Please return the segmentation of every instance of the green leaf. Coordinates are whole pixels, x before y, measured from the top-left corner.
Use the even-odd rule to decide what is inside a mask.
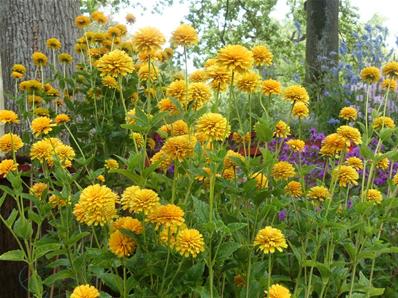
[[[58,281],[67,279],[72,278],[70,279],[74,278],[74,275],[71,270],[62,270],[52,274],[43,281],[43,283],[47,286],[49,286],[53,284]]]
[[[20,250],[13,250],[6,252],[1,255],[0,256],[0,260],[3,261],[25,261],[25,255],[23,251],[19,249]]]
[[[234,242],[226,242],[221,245],[219,250],[217,254],[217,262],[221,262],[227,259],[237,250],[241,247],[241,244]]]
[[[21,217],[17,219],[14,225],[13,229],[18,237],[25,240],[30,238],[33,232],[32,226],[31,222],[30,222],[24,218]]]
[[[319,262],[311,260],[304,260],[302,265],[305,266],[310,267],[314,267],[318,269],[321,274],[322,278],[323,279],[327,280],[330,276],[330,270],[329,266]]]
[[[42,297],[43,289],[43,283],[41,277],[36,273],[38,272],[33,272],[29,280],[29,289],[32,293],[36,294],[35,297]]]
[[[58,243],[47,243],[43,244],[38,244],[35,249],[34,254],[35,252],[35,258],[36,260],[41,257],[52,251],[59,249],[61,245]]]

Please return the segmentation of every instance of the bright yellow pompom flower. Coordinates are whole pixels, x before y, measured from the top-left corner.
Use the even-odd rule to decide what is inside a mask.
[[[109,76],[116,77],[125,76],[130,73],[132,73],[134,69],[133,60],[126,52],[117,49],[103,56],[96,62],[96,66],[101,73],[101,76]]]
[[[205,136],[208,141],[221,141],[228,137],[230,130],[230,126],[228,123],[227,119],[220,114],[216,113],[206,113],[200,117],[197,121],[196,126],[196,132]]]
[[[273,253],[277,250],[281,252],[288,247],[285,237],[282,232],[278,229],[274,228],[270,226],[266,226],[266,227],[260,230],[257,234],[254,241],[254,245],[265,254]]]
[[[100,292],[93,286],[88,285],[90,284],[86,284],[84,285],[80,285],[75,288],[72,293],[70,297],[71,298],[99,298],[100,296]]]

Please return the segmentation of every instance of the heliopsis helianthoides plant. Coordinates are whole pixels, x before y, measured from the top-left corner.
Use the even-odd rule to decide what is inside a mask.
[[[0,261],[13,261],[22,263],[19,281],[32,297],[64,297],[85,298],[108,297],[305,297],[396,297],[397,243],[396,237],[398,180],[396,115],[390,107],[396,93],[398,62],[390,61],[382,67],[369,65],[355,75],[362,83],[357,87],[364,105],[348,104],[333,115],[341,123],[330,128],[327,135],[307,128],[316,116],[314,92],[281,70],[278,58],[266,44],[230,44],[221,47],[196,70],[188,69],[191,53],[201,41],[199,32],[187,22],[174,29],[168,44],[161,30],[154,27],[138,28],[129,33],[126,24],[115,23],[112,17],[97,11],[76,17],[75,24],[81,35],[73,41],[52,37],[32,55],[32,66],[16,64],[8,71],[15,84],[13,97],[16,109],[0,109],[0,124],[7,132],[0,136],[0,206],[7,204],[6,211],[0,214],[1,225],[15,238],[16,247],[0,255]],[[65,52],[64,45],[74,41],[74,53]],[[133,14],[126,14],[126,22],[131,25],[136,19]],[[383,95],[374,100],[371,91],[376,88]]]

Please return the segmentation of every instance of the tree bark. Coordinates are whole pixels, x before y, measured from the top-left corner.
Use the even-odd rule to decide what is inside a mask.
[[[0,56],[5,100],[4,104],[6,109],[16,110],[14,102],[11,98],[15,87],[15,80],[11,78],[11,67],[17,63],[22,64],[27,68],[26,79],[34,79],[34,73],[31,58],[33,51],[40,51],[48,55],[50,61],[52,54],[46,47],[46,40],[54,36],[62,42],[62,52],[73,53],[73,46],[77,37],[77,31],[74,25],[74,18],[79,14],[80,0],[0,0]],[[1,285],[0,298],[16,298],[27,297],[23,286],[26,286],[27,272],[23,265],[12,262],[0,262],[0,281]],[[0,224],[0,253],[17,248],[11,236],[4,225]],[[13,201],[9,199],[1,207],[1,214],[7,218],[14,206]],[[6,181],[0,179],[0,184]]]
[[[313,83],[317,83],[323,76],[327,69],[336,64],[338,59],[338,48],[339,44],[338,33],[338,24],[339,0],[308,0],[305,5],[307,19],[306,38],[306,82],[310,84]]]

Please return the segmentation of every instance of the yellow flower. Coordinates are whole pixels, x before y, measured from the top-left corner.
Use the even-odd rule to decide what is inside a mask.
[[[176,245],[176,249],[182,256],[187,257],[191,256],[194,258],[196,258],[198,254],[204,251],[205,250],[203,237],[202,235],[198,230],[194,229],[185,229],[181,231],[180,231],[177,237]]]
[[[305,142],[299,139],[291,139],[286,142],[286,143],[289,147],[290,150],[297,152],[303,152],[305,148]]]
[[[29,80],[21,82],[19,86],[20,90],[30,92],[37,92],[43,89],[43,86],[39,81],[35,80]]]
[[[397,79],[398,77],[398,62],[396,61],[390,61],[384,65],[382,69],[383,75],[387,76],[388,77],[393,79]]]
[[[32,58],[34,65],[38,66],[42,66],[41,67],[46,65],[48,61],[48,59],[46,55],[40,52],[37,52],[37,51],[32,54]]]
[[[268,66],[272,64],[273,55],[272,54],[268,48],[265,46],[260,45],[253,47],[252,50],[251,49],[253,56],[254,60],[254,64],[257,66]]]
[[[117,49],[102,56],[96,63],[96,66],[99,70],[101,72],[101,76],[110,76],[114,77],[125,76],[128,74],[133,72],[134,68],[133,61],[131,57],[123,51]]]
[[[18,116],[14,111],[8,110],[0,110],[0,123],[6,124],[9,123],[19,123]]]
[[[217,58],[217,62],[221,65],[234,72],[245,72],[249,70],[252,66],[254,61],[252,53],[244,47],[240,45],[227,45],[218,52]]]
[[[24,77],[24,74],[17,72],[13,71],[11,74],[11,77],[15,79],[20,79]]]
[[[157,229],[161,226],[167,227],[174,226],[179,226],[183,224],[185,220],[184,217],[184,211],[179,207],[173,204],[166,204],[168,205],[163,205],[159,206],[152,212],[148,215],[148,220],[154,224],[156,225],[156,229]]]
[[[139,52],[152,51],[156,50],[160,50],[162,45],[165,43],[165,38],[163,34],[156,28],[152,27],[145,27],[140,29],[134,34],[132,41],[133,40],[134,48]]]
[[[80,15],[75,18],[75,23],[76,27],[80,28],[81,29],[89,25],[91,22],[90,18],[88,16]]]
[[[219,65],[212,65],[206,69],[207,75],[210,80],[210,85],[212,89],[218,92],[225,91],[230,83],[231,79],[231,75],[227,68]]]
[[[366,193],[366,199],[375,203],[376,204],[380,204],[382,202],[383,198],[382,194],[379,190],[375,189],[369,189]]]
[[[322,201],[329,198],[330,197],[330,193],[328,189],[326,187],[322,186],[313,186],[315,187],[310,188],[307,195],[310,199]]]
[[[292,111],[292,115],[300,119],[307,118],[309,115],[309,111],[308,107],[305,103],[301,102],[296,102],[293,106]]]
[[[67,64],[71,63],[73,61],[73,57],[67,53],[62,53],[58,55],[58,58],[59,62]]]
[[[200,108],[209,101],[211,97],[211,93],[210,89],[205,83],[201,82],[197,82],[190,84],[188,88],[188,100],[191,104],[192,108],[196,110]]]
[[[166,171],[172,164],[172,158],[163,151],[161,150],[152,156],[150,161],[151,163],[151,165],[156,164],[157,164],[158,168],[164,171]]]
[[[288,247],[285,237],[282,232],[278,229],[274,228],[270,226],[266,226],[266,227],[262,229],[258,232],[254,241],[254,245],[259,247],[258,249],[262,251],[264,254],[273,253],[277,250],[281,252]]]
[[[13,73],[14,72],[17,72],[23,74],[27,73],[26,72],[26,69],[24,65],[20,64],[14,64],[12,68]]]
[[[345,164],[352,167],[356,170],[362,170],[363,168],[363,164],[362,160],[356,157],[349,157],[345,162]]]
[[[72,293],[70,297],[71,298],[99,298],[100,296],[100,292],[93,286],[88,285],[90,284],[86,284],[84,285],[80,285],[75,288]]]
[[[34,143],[31,147],[30,152],[30,156],[32,160],[37,160],[42,163],[45,161],[47,161],[51,160],[52,156],[53,149],[54,149],[50,142],[45,139]]]
[[[0,162],[0,176],[7,176],[8,173],[14,171],[16,171],[18,168],[18,163],[16,163],[11,159],[5,159]]]
[[[110,236],[108,241],[109,245],[109,248],[112,253],[121,258],[130,256],[134,251],[136,247],[136,244],[134,240],[129,237],[118,230],[117,230],[113,232],[112,232]]]
[[[348,121],[355,121],[357,118],[357,110],[355,108],[351,107],[344,107],[340,110],[339,117]]]
[[[6,133],[8,134],[5,134],[0,137],[0,152],[7,153],[11,152],[15,152],[22,148],[24,144],[19,136],[11,133]]]
[[[240,153],[232,151],[233,150],[228,150],[224,158],[223,165],[224,163],[224,168],[233,168],[237,166],[238,165],[236,161],[238,159],[242,161],[246,160],[245,159]]]
[[[182,80],[175,80],[177,81],[173,81],[167,88],[166,91],[166,95],[170,97],[173,97],[178,100],[181,104],[185,104],[187,99],[186,86],[186,82]]]
[[[49,115],[49,110],[46,108],[40,107],[33,109],[33,113],[35,116],[44,117],[48,117]]]
[[[393,91],[397,88],[397,83],[395,79],[391,79],[387,78],[385,79],[384,79],[382,83],[382,87],[384,90],[388,90]]]
[[[120,31],[122,36],[126,35],[127,31],[127,29],[126,25],[119,23],[120,24],[116,24],[114,27],[118,28]]]
[[[120,88],[120,87],[117,81],[114,77],[107,75],[109,76],[104,76],[101,81],[103,85],[109,88],[119,90]]]
[[[167,228],[162,229],[160,233],[159,234],[159,238],[161,243],[169,247],[174,249],[177,239],[178,234],[183,230],[187,229],[186,225],[183,223],[182,225],[178,226],[171,226]]]
[[[333,157],[335,156],[342,151],[346,149],[346,138],[336,133],[334,133],[325,137],[325,138],[322,142],[321,150],[320,151],[321,155],[323,155]]]
[[[125,17],[127,23],[132,24],[136,21],[136,17],[131,13],[127,13]]]
[[[130,231],[138,235],[142,233],[143,231],[143,226],[141,222],[137,219],[132,217],[121,217],[117,219],[112,223],[112,227],[119,230],[121,229],[125,229]]]
[[[377,67],[369,66],[370,67],[365,67],[365,68],[361,70],[360,75],[361,79],[365,82],[369,84],[376,83],[380,80],[381,74],[380,76],[380,71]]]
[[[126,188],[122,195],[121,203],[123,210],[127,210],[130,212],[142,212],[147,215],[157,208],[159,204],[159,197],[155,191],[148,189],[141,189],[136,186],[131,186]]]
[[[55,148],[55,153],[60,160],[62,164],[63,165],[67,167],[72,164],[69,163],[74,159],[76,154],[75,153],[72,147],[64,144],[61,144]]]
[[[303,194],[301,183],[300,183],[296,181],[291,181],[285,186],[284,190],[286,194],[294,198],[298,198],[302,196]]]
[[[194,136],[186,135],[177,136],[168,138],[162,148],[162,151],[165,153],[173,160],[183,161],[186,158],[192,157],[194,152],[194,148],[196,144],[197,140]]]
[[[178,110],[176,105],[168,98],[164,98],[160,100],[157,105],[160,111],[162,112],[166,112],[166,111],[171,113],[172,114],[176,113]]]
[[[56,38],[49,38],[47,41],[47,46],[50,50],[51,49],[57,50],[61,48],[61,46],[62,46],[60,41]]]
[[[115,205],[118,199],[118,195],[112,192],[111,188],[97,184],[86,187],[80,194],[79,202],[75,206],[73,212],[78,222],[87,224],[88,225],[100,225],[102,226],[110,222],[116,215],[116,210]]]
[[[99,24],[106,24],[108,20],[108,18],[104,15],[105,14],[99,11],[94,11],[93,13],[92,11],[91,18]]]
[[[177,29],[172,33],[171,42],[173,44],[178,45],[187,48],[197,44],[198,42],[198,36],[196,30],[190,25],[186,24],[182,24],[177,27]]]
[[[35,197],[40,198],[41,198],[42,194],[47,190],[48,190],[48,185],[45,183],[40,182],[33,184],[30,188],[30,193],[34,195]]]
[[[105,183],[105,177],[103,175],[99,175],[95,178],[102,183]]]
[[[281,120],[277,122],[275,127],[275,131],[273,132],[273,136],[280,138],[287,138],[290,134],[290,127],[283,121]]]
[[[224,168],[222,173],[222,177],[228,180],[231,180],[235,178],[236,176],[236,172],[235,168]]]
[[[114,169],[118,169],[119,167],[119,163],[114,159],[107,159],[106,161],[105,159],[104,167],[108,169],[109,170]]]
[[[340,165],[333,170],[333,175],[337,180],[340,186],[342,187],[353,186],[358,185],[358,182],[359,176],[357,172],[354,167],[345,165]]]
[[[48,134],[56,124],[54,123],[52,123],[52,121],[50,118],[46,117],[39,117],[34,119],[33,119],[31,123],[31,128],[34,135],[34,136],[38,137],[43,134]]]
[[[395,124],[393,119],[389,117],[385,116],[378,116],[380,117],[376,117],[373,121],[373,128],[377,129],[386,128],[395,128]]]
[[[344,125],[342,126],[340,126],[337,130],[337,134],[338,134],[343,137],[346,138],[347,142],[347,146],[350,146],[351,143],[355,143],[353,144],[357,145],[362,143],[360,131],[356,128],[350,126]]]
[[[309,96],[305,88],[299,85],[288,86],[284,91],[284,97],[287,101],[291,101],[293,103],[301,102],[305,104],[308,104],[309,100]]]
[[[230,130],[230,126],[226,118],[224,118],[221,114],[215,113],[204,113],[197,121],[196,128],[196,132],[205,136],[208,141],[221,141],[228,137]]]
[[[157,79],[159,75],[159,71],[157,67],[153,65],[152,64],[149,70],[148,64],[144,64],[139,68],[138,73],[138,77],[139,77],[141,81],[146,81],[148,80],[153,81],[157,80]]]
[[[56,116],[54,121],[55,121],[56,124],[60,124],[69,122],[71,120],[69,116],[66,114],[60,114]]]
[[[392,181],[394,185],[398,185],[398,171],[394,176],[392,180]]]
[[[54,208],[59,208],[67,206],[69,203],[70,205],[70,200],[62,198],[61,197],[54,194],[50,196],[48,202],[51,207],[51,208],[56,209]]]
[[[256,187],[259,189],[264,189],[268,188],[268,179],[264,174],[260,172],[257,172],[251,175],[252,180],[253,179],[255,179],[256,183]]]
[[[202,69],[199,69],[192,72],[189,77],[189,80],[193,82],[202,82],[207,80],[207,73],[206,71]]]
[[[257,88],[261,78],[257,73],[253,72],[247,72],[238,77],[237,86],[240,91],[248,93],[253,93],[255,92]]]
[[[144,144],[144,139],[142,135],[142,134],[134,132],[130,134],[130,138],[134,141],[137,147],[137,148],[141,148]]]
[[[383,158],[377,162],[376,167],[376,168],[384,170],[387,170],[389,166],[390,161],[389,161],[387,157]]]
[[[262,81],[261,88],[263,94],[267,96],[269,96],[273,94],[280,94],[281,92],[281,83],[277,81],[272,79],[270,79]]]
[[[188,125],[185,121],[181,120],[177,120],[171,124],[163,125],[160,129],[160,130],[165,132],[172,136],[176,136],[188,134],[189,129]]]
[[[271,172],[272,177],[276,180],[286,180],[295,176],[295,170],[293,166],[293,165],[288,162],[284,161],[280,161],[276,163],[275,163],[272,168],[272,174]]]
[[[273,284],[269,289],[269,298],[290,298],[291,296],[291,294],[289,290],[281,285],[277,284]]]

